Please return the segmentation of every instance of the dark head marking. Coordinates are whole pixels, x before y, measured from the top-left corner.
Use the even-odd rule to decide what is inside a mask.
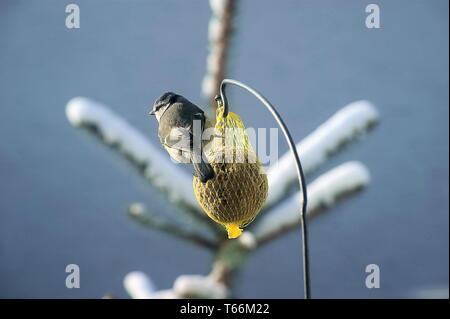
[[[176,102],[179,95],[172,92],[167,92],[165,93],[155,101],[154,106],[154,107],[163,106],[169,104],[175,103]]]
[[[172,92],[166,92],[161,96],[154,102],[152,111],[148,114],[154,115],[161,107],[175,103],[180,96]]]

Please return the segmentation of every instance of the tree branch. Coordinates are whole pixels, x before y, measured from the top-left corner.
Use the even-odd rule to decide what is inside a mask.
[[[342,108],[300,142],[297,147],[305,174],[311,173],[329,158],[333,154],[337,152],[345,144],[353,140],[371,127],[378,119],[378,112],[375,107],[368,101],[363,100],[354,102]],[[266,211],[285,198],[290,188],[296,183],[297,179],[293,156],[288,152],[282,156],[278,162],[274,164],[268,169],[269,189],[268,197],[265,206]]]
[[[308,195],[309,201],[307,213],[307,218],[310,219],[314,217],[320,212],[331,207],[339,200],[352,193],[368,185],[370,178],[368,170],[361,162],[354,161],[345,163],[325,173],[308,185]],[[300,193],[298,192],[258,220],[252,229],[254,235],[258,245],[261,245],[282,235],[298,227],[300,220]]]
[[[181,208],[181,212],[200,224],[208,227],[215,233],[220,233],[218,226],[206,217],[195,198],[192,189],[192,177],[170,160],[167,156],[157,149],[138,131],[106,106],[86,98],[78,97],[69,101],[66,107],[66,114],[69,121],[74,127],[83,128],[117,151],[132,163],[152,185],[158,189],[169,200]]]
[[[213,250],[217,248],[217,244],[213,241],[207,238],[196,232],[192,231],[188,231],[182,228],[175,224],[168,222],[167,220],[149,212],[142,204],[135,203],[129,206],[128,210],[128,215],[134,220],[147,227],[168,233],[178,238],[183,239],[196,244],[203,247]]]
[[[209,24],[209,54],[207,58],[207,67],[206,74],[203,80],[202,87],[202,93],[214,110],[216,108],[216,104],[214,100],[215,95],[219,92],[220,83],[224,79],[226,70],[229,46],[232,33],[233,33],[232,22],[236,7],[235,0],[210,0],[211,8],[213,13]]]

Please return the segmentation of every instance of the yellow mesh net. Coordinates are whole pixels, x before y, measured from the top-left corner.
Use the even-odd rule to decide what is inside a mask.
[[[204,183],[194,176],[193,185],[196,198],[208,216],[213,220],[226,228],[229,238],[237,238],[242,232],[242,228],[251,223],[261,209],[266,199],[268,191],[268,183],[267,176],[250,143],[244,124],[236,114],[229,112],[227,117],[223,118],[223,106],[217,108],[214,136],[209,149],[204,151],[215,173],[214,178]]]

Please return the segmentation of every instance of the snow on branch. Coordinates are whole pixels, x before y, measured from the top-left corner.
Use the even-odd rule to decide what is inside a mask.
[[[101,138],[103,142],[116,148],[128,158],[134,164],[141,169],[144,175],[152,184],[163,192],[171,200],[185,207],[188,207],[194,210],[200,210],[199,206],[195,200],[193,192],[189,191],[192,187],[192,177],[187,173],[172,163],[167,156],[153,146],[139,131],[134,128],[118,115],[104,105],[84,97],[77,97],[70,100],[66,107],[66,115],[69,121],[73,126],[87,128]]]
[[[214,97],[219,91],[220,84],[225,75],[227,58],[232,30],[232,20],[235,10],[235,0],[210,0],[210,4],[212,12],[212,16],[210,21],[208,30],[209,46],[209,53],[207,58],[206,73],[203,80],[202,87],[202,93],[211,105],[215,106]]]
[[[364,100],[360,100],[352,103],[344,107],[316,129],[299,143],[297,144],[297,148],[305,174],[310,173],[326,160],[329,156],[338,150],[342,145],[358,136],[374,124],[378,119],[378,112],[374,105],[368,101]],[[270,167],[268,171],[269,187],[269,193],[266,205],[271,206],[283,198],[287,190],[297,179],[294,160],[291,153],[288,152],[281,157],[279,161]]]
[[[228,290],[226,286],[221,283],[216,281],[208,276],[196,275],[181,275],[176,279],[174,283],[173,290],[180,298],[207,298],[222,299],[226,298],[228,294]]]
[[[218,282],[207,276],[197,275],[180,275],[175,281],[172,289],[161,290],[157,291],[151,279],[144,273],[140,271],[134,271],[127,274],[124,278],[124,286],[129,295],[134,299],[168,299],[191,298],[211,298],[222,299],[227,297],[229,292],[227,287],[223,284]]]
[[[312,218],[323,208],[327,208],[333,205],[337,200],[343,196],[366,186],[370,181],[370,175],[368,170],[362,163],[355,161],[351,161],[340,165],[320,176],[307,186],[308,192],[308,200],[307,215],[308,219]],[[300,221],[300,192],[297,192],[288,199],[278,205],[265,215],[258,220],[252,231],[258,243],[264,242],[296,227]]]
[[[140,271],[134,271],[127,274],[124,278],[123,282],[126,290],[130,296],[134,299],[148,299],[152,297],[156,290],[156,288],[154,284],[148,276],[144,273]]]

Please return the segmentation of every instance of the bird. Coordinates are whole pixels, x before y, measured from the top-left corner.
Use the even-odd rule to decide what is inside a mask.
[[[173,160],[179,163],[193,163],[194,174],[202,183],[206,183],[210,179],[214,178],[214,171],[207,159],[204,153],[205,141],[202,140],[202,136],[205,129],[206,119],[204,111],[199,107],[181,95],[171,92],[166,92],[155,101],[149,114],[154,115],[159,124],[158,131],[158,135],[161,143]]]

